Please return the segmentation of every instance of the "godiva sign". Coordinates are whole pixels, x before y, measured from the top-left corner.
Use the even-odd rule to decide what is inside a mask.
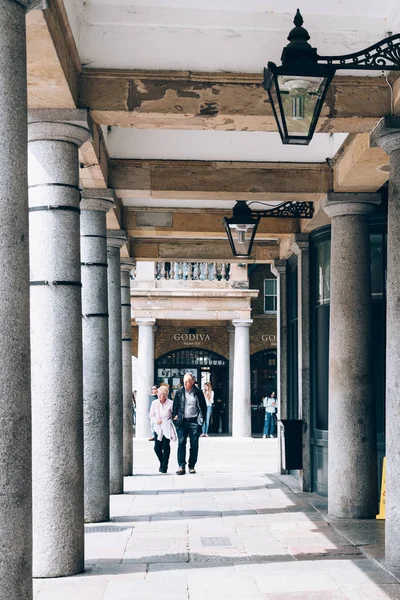
[[[204,341],[210,341],[210,335],[208,334],[200,334],[196,333],[196,334],[191,333],[187,334],[185,333],[181,334],[177,333],[178,334],[174,334],[174,340],[177,341],[187,342]]]
[[[272,334],[268,335],[269,334],[263,334],[261,337],[262,341],[267,342],[267,341],[274,342],[276,341],[276,335]]]

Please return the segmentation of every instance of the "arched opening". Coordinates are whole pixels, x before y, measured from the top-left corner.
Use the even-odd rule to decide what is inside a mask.
[[[261,435],[263,430],[265,412],[262,403],[262,399],[273,391],[277,391],[277,349],[266,349],[253,354],[250,358],[251,380],[251,413],[252,435]]]
[[[205,382],[210,381],[214,392],[214,404],[210,429],[211,433],[228,433],[229,425],[229,360],[223,356],[206,349],[196,348],[182,348],[168,352],[155,360],[155,380],[158,385],[164,383],[168,384],[171,391],[171,398],[174,393],[183,383],[184,374],[188,372],[192,373],[198,385],[203,389]]]

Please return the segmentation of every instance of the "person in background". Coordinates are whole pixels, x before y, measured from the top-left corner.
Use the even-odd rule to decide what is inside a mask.
[[[216,433],[223,433],[223,416],[225,408],[225,405],[221,397],[217,397],[214,403],[213,408],[213,431]]]
[[[148,398],[149,407],[149,411],[150,409],[153,401],[158,398],[157,391],[157,386],[153,385],[151,389],[151,392]],[[154,428],[153,423],[150,418],[151,433],[151,437],[148,438],[148,441],[154,441]]]
[[[212,390],[212,386],[210,382],[206,382],[204,385],[204,396],[206,401],[207,409],[206,419],[202,427],[202,432],[201,437],[209,437],[208,434],[209,427],[212,410],[213,405],[214,401],[214,391]]]
[[[135,389],[132,394],[132,421],[133,425],[136,425],[136,395],[137,391]]]
[[[190,373],[186,373],[184,377],[184,386],[179,389],[175,394],[173,405],[173,421],[176,427],[178,439],[178,448],[177,457],[179,468],[176,474],[181,475],[185,474],[186,458],[186,446],[188,435],[190,439],[190,449],[188,465],[190,473],[195,474],[195,467],[197,460],[199,439],[202,425],[206,419],[207,407],[203,393],[198,387],[194,386],[194,376]]]
[[[269,397],[265,397],[263,400],[263,405],[265,409],[265,417],[263,434],[263,438],[269,437],[272,438],[274,437],[275,427],[275,422],[274,415],[276,411],[276,405],[275,392],[272,392]]]
[[[152,401],[149,416],[153,426],[154,434],[154,450],[160,462],[159,472],[163,473],[167,473],[170,453],[170,440],[176,441],[176,433],[175,428],[172,422],[172,412],[173,402],[168,397],[168,387],[164,386],[159,386],[157,394],[157,399]]]

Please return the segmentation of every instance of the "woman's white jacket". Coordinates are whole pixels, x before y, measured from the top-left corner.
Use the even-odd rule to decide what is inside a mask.
[[[176,441],[176,431],[172,419],[172,412],[173,402],[168,398],[163,405],[158,398],[152,402],[149,414],[150,419],[154,426],[154,431],[157,435],[158,441],[161,441],[164,436],[172,441]],[[161,424],[157,422],[161,419]]]

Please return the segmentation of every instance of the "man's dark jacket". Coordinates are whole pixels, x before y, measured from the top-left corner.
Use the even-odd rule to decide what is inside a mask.
[[[173,421],[176,427],[178,427],[182,424],[184,416],[185,410],[185,388],[181,387],[175,394],[173,404],[173,408],[172,413]],[[202,391],[198,387],[194,386],[191,391],[196,398],[199,411],[197,423],[201,426],[204,422],[206,418],[207,408],[206,402]],[[174,417],[178,415],[178,419],[175,422]]]

